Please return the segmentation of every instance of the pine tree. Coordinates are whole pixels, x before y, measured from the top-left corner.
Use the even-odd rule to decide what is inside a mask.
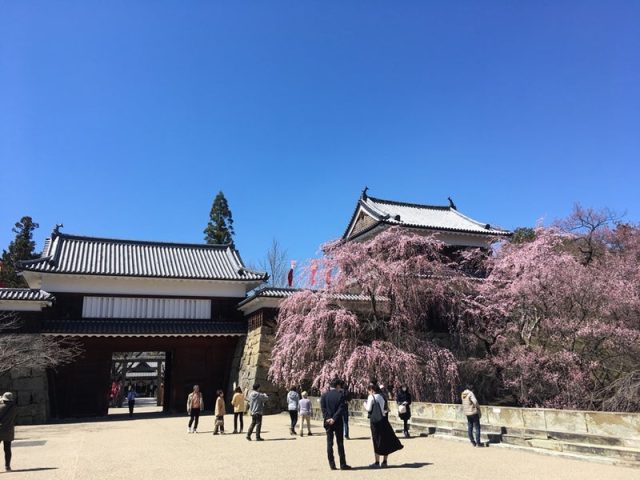
[[[16,235],[15,239],[10,243],[7,250],[4,250],[1,258],[0,281],[1,286],[13,288],[18,287],[26,287],[27,285],[23,278],[17,275],[15,267],[17,262],[21,260],[30,260],[36,258],[35,247],[35,242],[32,237],[34,230],[40,226],[33,222],[32,218],[28,216],[24,216],[17,222],[12,230]]]
[[[210,213],[210,219],[204,231],[206,244],[233,244],[233,235],[234,235],[232,214],[229,208],[228,203],[222,191],[220,191],[214,199]]]

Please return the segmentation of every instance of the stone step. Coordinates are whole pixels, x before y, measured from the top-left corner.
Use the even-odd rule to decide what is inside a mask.
[[[542,455],[554,456],[598,463],[623,466],[635,468],[640,468],[640,462],[605,456],[598,456],[587,454],[583,454],[566,451],[555,450],[547,448],[541,448],[533,447],[530,445],[517,445],[504,442],[493,446],[495,448],[502,448],[515,449]]]
[[[562,452],[567,452],[590,456],[607,457],[615,459],[640,463],[640,449],[617,446],[596,445],[583,443],[577,443],[548,439],[531,439],[527,441],[529,446],[536,448],[547,449]]]
[[[502,427],[503,435],[511,437],[519,437],[525,439],[545,439],[587,444],[593,445],[616,446],[634,448],[640,448],[640,440],[608,436],[596,435],[586,433],[572,432],[562,432],[539,430]]]

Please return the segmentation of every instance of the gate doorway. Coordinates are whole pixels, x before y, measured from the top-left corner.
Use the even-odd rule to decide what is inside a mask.
[[[113,352],[111,362],[111,367],[108,415],[127,415],[129,411],[129,397],[134,398],[134,410],[137,415],[159,413],[165,411],[165,377],[168,371],[166,359],[171,353],[163,352]]]
[[[131,373],[144,362],[152,368],[152,362],[162,363],[159,373],[156,365],[152,381],[151,372],[137,372],[146,375],[145,382],[134,380],[141,390],[140,403],[136,402],[136,406],[150,408],[153,412],[174,413],[185,413],[186,398],[195,383],[199,385],[205,399],[205,408],[211,409],[217,388],[227,391],[232,375],[231,371],[240,335],[201,335],[185,336],[149,335],[142,337],[85,337],[78,340],[84,353],[72,363],[50,372],[49,381],[51,416],[55,418],[84,417],[98,417],[114,414],[128,415],[127,401],[123,398],[122,407],[113,407],[112,390],[114,381],[122,380],[121,393],[125,395],[129,380],[132,384],[135,377],[126,377],[127,372]],[[143,364],[138,370],[149,370]],[[153,397],[148,395],[153,384]]]

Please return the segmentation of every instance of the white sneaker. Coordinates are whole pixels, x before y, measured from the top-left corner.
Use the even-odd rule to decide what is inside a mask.
[[[197,430],[195,429],[193,429],[192,433],[197,434]]]
[[[187,433],[192,433],[192,429],[189,427],[188,426]]]

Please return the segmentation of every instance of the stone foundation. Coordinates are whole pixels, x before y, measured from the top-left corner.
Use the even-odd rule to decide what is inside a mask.
[[[268,380],[268,371],[271,363],[270,358],[271,353],[275,340],[273,332],[273,328],[265,325],[258,325],[249,331],[243,347],[236,382],[242,389],[246,396],[255,382],[261,384],[261,391],[270,397],[266,405],[265,413],[276,413],[280,412],[285,408],[286,396],[286,392],[276,386]]]
[[[18,414],[16,423],[24,425],[45,423],[49,417],[49,407],[48,384],[46,371],[42,370],[26,368],[12,369],[9,374],[0,377],[0,394],[8,391],[12,392],[16,398],[18,409]]]

